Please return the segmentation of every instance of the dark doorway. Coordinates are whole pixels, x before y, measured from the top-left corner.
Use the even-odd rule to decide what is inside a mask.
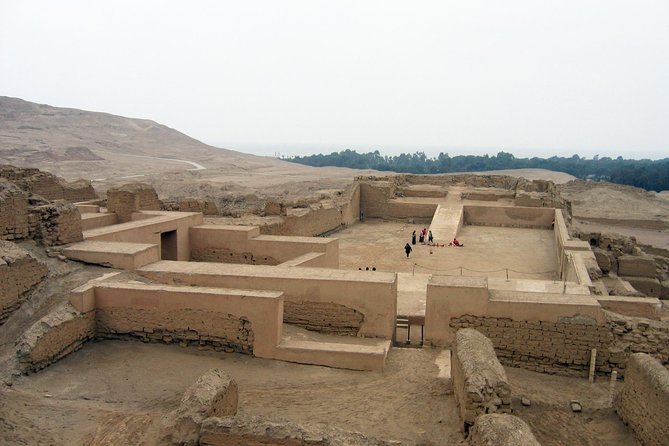
[[[177,230],[170,231],[161,233],[161,260],[178,260],[177,253]]]

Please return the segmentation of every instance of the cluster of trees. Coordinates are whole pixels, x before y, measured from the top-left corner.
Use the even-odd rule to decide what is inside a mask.
[[[436,157],[427,157],[425,153],[419,151],[412,154],[404,153],[393,156],[383,156],[377,151],[362,154],[349,149],[327,155],[323,154],[286,158],[290,161],[315,167],[332,166],[421,174],[468,172],[491,170],[530,168],[540,168],[567,173],[582,179],[603,180],[658,191],[669,190],[669,158],[658,160],[638,160],[595,156],[591,160],[574,155],[570,157],[530,158],[517,158],[511,153],[501,152],[492,156],[459,155],[451,158],[448,153],[441,153]]]

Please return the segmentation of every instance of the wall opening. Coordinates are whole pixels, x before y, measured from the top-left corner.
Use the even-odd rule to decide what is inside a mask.
[[[161,234],[161,260],[178,260],[177,253],[177,233],[176,229],[171,231],[163,232]]]

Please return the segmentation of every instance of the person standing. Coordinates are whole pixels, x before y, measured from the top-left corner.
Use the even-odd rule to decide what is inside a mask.
[[[412,245],[415,245],[416,243],[416,231],[414,230],[412,234]]]
[[[430,229],[428,237],[428,242],[431,246],[433,244],[434,238],[433,240],[433,235]]]
[[[407,258],[409,258],[410,253],[412,252],[412,248],[410,244],[408,243],[407,242],[404,248],[404,249],[406,253]]]

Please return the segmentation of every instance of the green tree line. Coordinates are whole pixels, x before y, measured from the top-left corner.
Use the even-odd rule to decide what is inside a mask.
[[[460,155],[452,157],[447,153],[441,153],[436,157],[428,157],[424,152],[418,151],[412,154],[406,153],[390,156],[383,156],[378,151],[362,153],[347,149],[339,152],[286,158],[287,161],[318,167],[333,166],[405,173],[428,174],[528,168],[540,168],[567,173],[581,179],[605,180],[615,183],[634,186],[653,191],[669,190],[669,158],[658,160],[644,159],[640,160],[594,156],[591,160],[575,155],[570,157],[530,158],[516,158],[513,154],[501,151],[494,156]]]

